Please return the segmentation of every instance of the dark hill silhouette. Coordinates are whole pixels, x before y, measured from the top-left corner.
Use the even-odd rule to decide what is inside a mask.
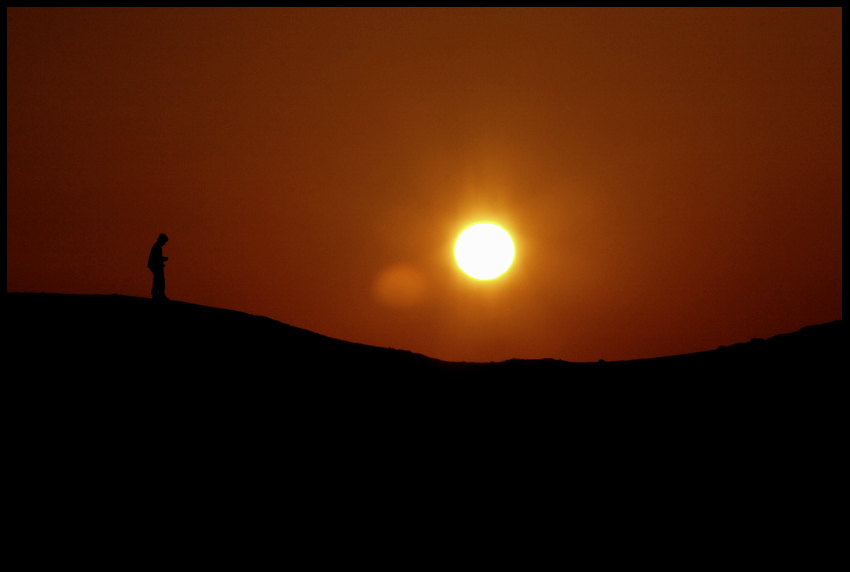
[[[114,295],[75,295],[6,293],[7,332],[12,334],[10,354],[25,358],[45,372],[74,371],[91,380],[125,378],[152,382],[172,379],[213,381],[219,378],[300,382],[331,378],[337,381],[365,377],[400,381],[420,379],[447,379],[497,381],[555,380],[567,383],[607,380],[622,382],[673,382],[685,388],[696,382],[760,384],[779,381],[789,376],[810,380],[830,378],[839,365],[843,332],[842,321],[804,328],[797,332],[692,354],[619,362],[574,363],[557,360],[512,360],[496,363],[463,363],[442,361],[407,351],[375,347],[334,339],[259,316],[180,302],[158,303],[148,299]]]
[[[301,503],[324,518],[354,500],[390,497],[440,506],[440,499],[481,498],[480,516],[504,508],[493,499],[508,494],[539,507],[561,507],[568,515],[581,505],[589,516],[606,521],[633,513],[643,528],[662,505],[675,527],[692,521],[711,527],[722,517],[724,531],[742,521],[741,538],[750,538],[754,514],[762,514],[764,528],[784,533],[796,518],[807,527],[813,518],[799,506],[829,506],[834,497],[819,493],[826,475],[839,475],[840,395],[843,329],[841,321],[702,353],[625,362],[571,363],[554,360],[515,360],[486,364],[445,362],[412,353],[339,341],[262,317],[179,302],[160,303],[133,297],[6,293],[7,409],[13,412],[12,445],[22,452],[18,460],[52,509],[69,516],[69,531],[94,504],[125,515],[150,514],[151,522],[169,523],[176,509],[217,524],[222,493],[261,508],[282,495],[287,504]]]

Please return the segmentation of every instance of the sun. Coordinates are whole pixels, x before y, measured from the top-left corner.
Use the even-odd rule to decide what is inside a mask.
[[[467,228],[458,238],[455,248],[455,257],[460,268],[466,273],[474,278],[481,280],[489,280],[497,277],[504,273],[510,266],[513,260],[515,252],[514,245],[508,233],[497,225],[486,223],[480,223]]]

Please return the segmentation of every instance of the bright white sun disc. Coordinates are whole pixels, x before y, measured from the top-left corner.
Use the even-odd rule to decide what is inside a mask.
[[[490,223],[480,223],[467,228],[458,238],[455,248],[455,256],[459,266],[465,273],[477,279],[484,280],[495,278],[505,272],[512,263],[515,252],[513,243],[507,232],[498,226]]]

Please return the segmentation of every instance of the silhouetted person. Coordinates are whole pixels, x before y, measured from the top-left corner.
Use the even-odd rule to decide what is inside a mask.
[[[164,262],[169,258],[162,256],[162,246],[168,241],[168,237],[164,234],[160,234],[157,241],[152,248],[149,257],[148,264],[148,268],[152,271],[154,276],[153,280],[152,297],[155,300],[168,300],[164,293],[165,284],[164,273]]]

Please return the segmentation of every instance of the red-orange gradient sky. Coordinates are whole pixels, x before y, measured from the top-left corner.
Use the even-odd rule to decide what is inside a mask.
[[[7,290],[150,296],[149,251],[161,231],[167,234],[166,292],[172,299],[250,312],[340,339],[409,350],[442,359],[476,361],[550,357],[574,361],[619,360],[701,351],[842,318],[842,14],[840,9],[325,10],[119,9],[7,9]],[[513,236],[517,254],[513,266],[499,279],[481,283],[462,274],[453,258],[453,243],[463,228],[480,221],[497,222]]]

